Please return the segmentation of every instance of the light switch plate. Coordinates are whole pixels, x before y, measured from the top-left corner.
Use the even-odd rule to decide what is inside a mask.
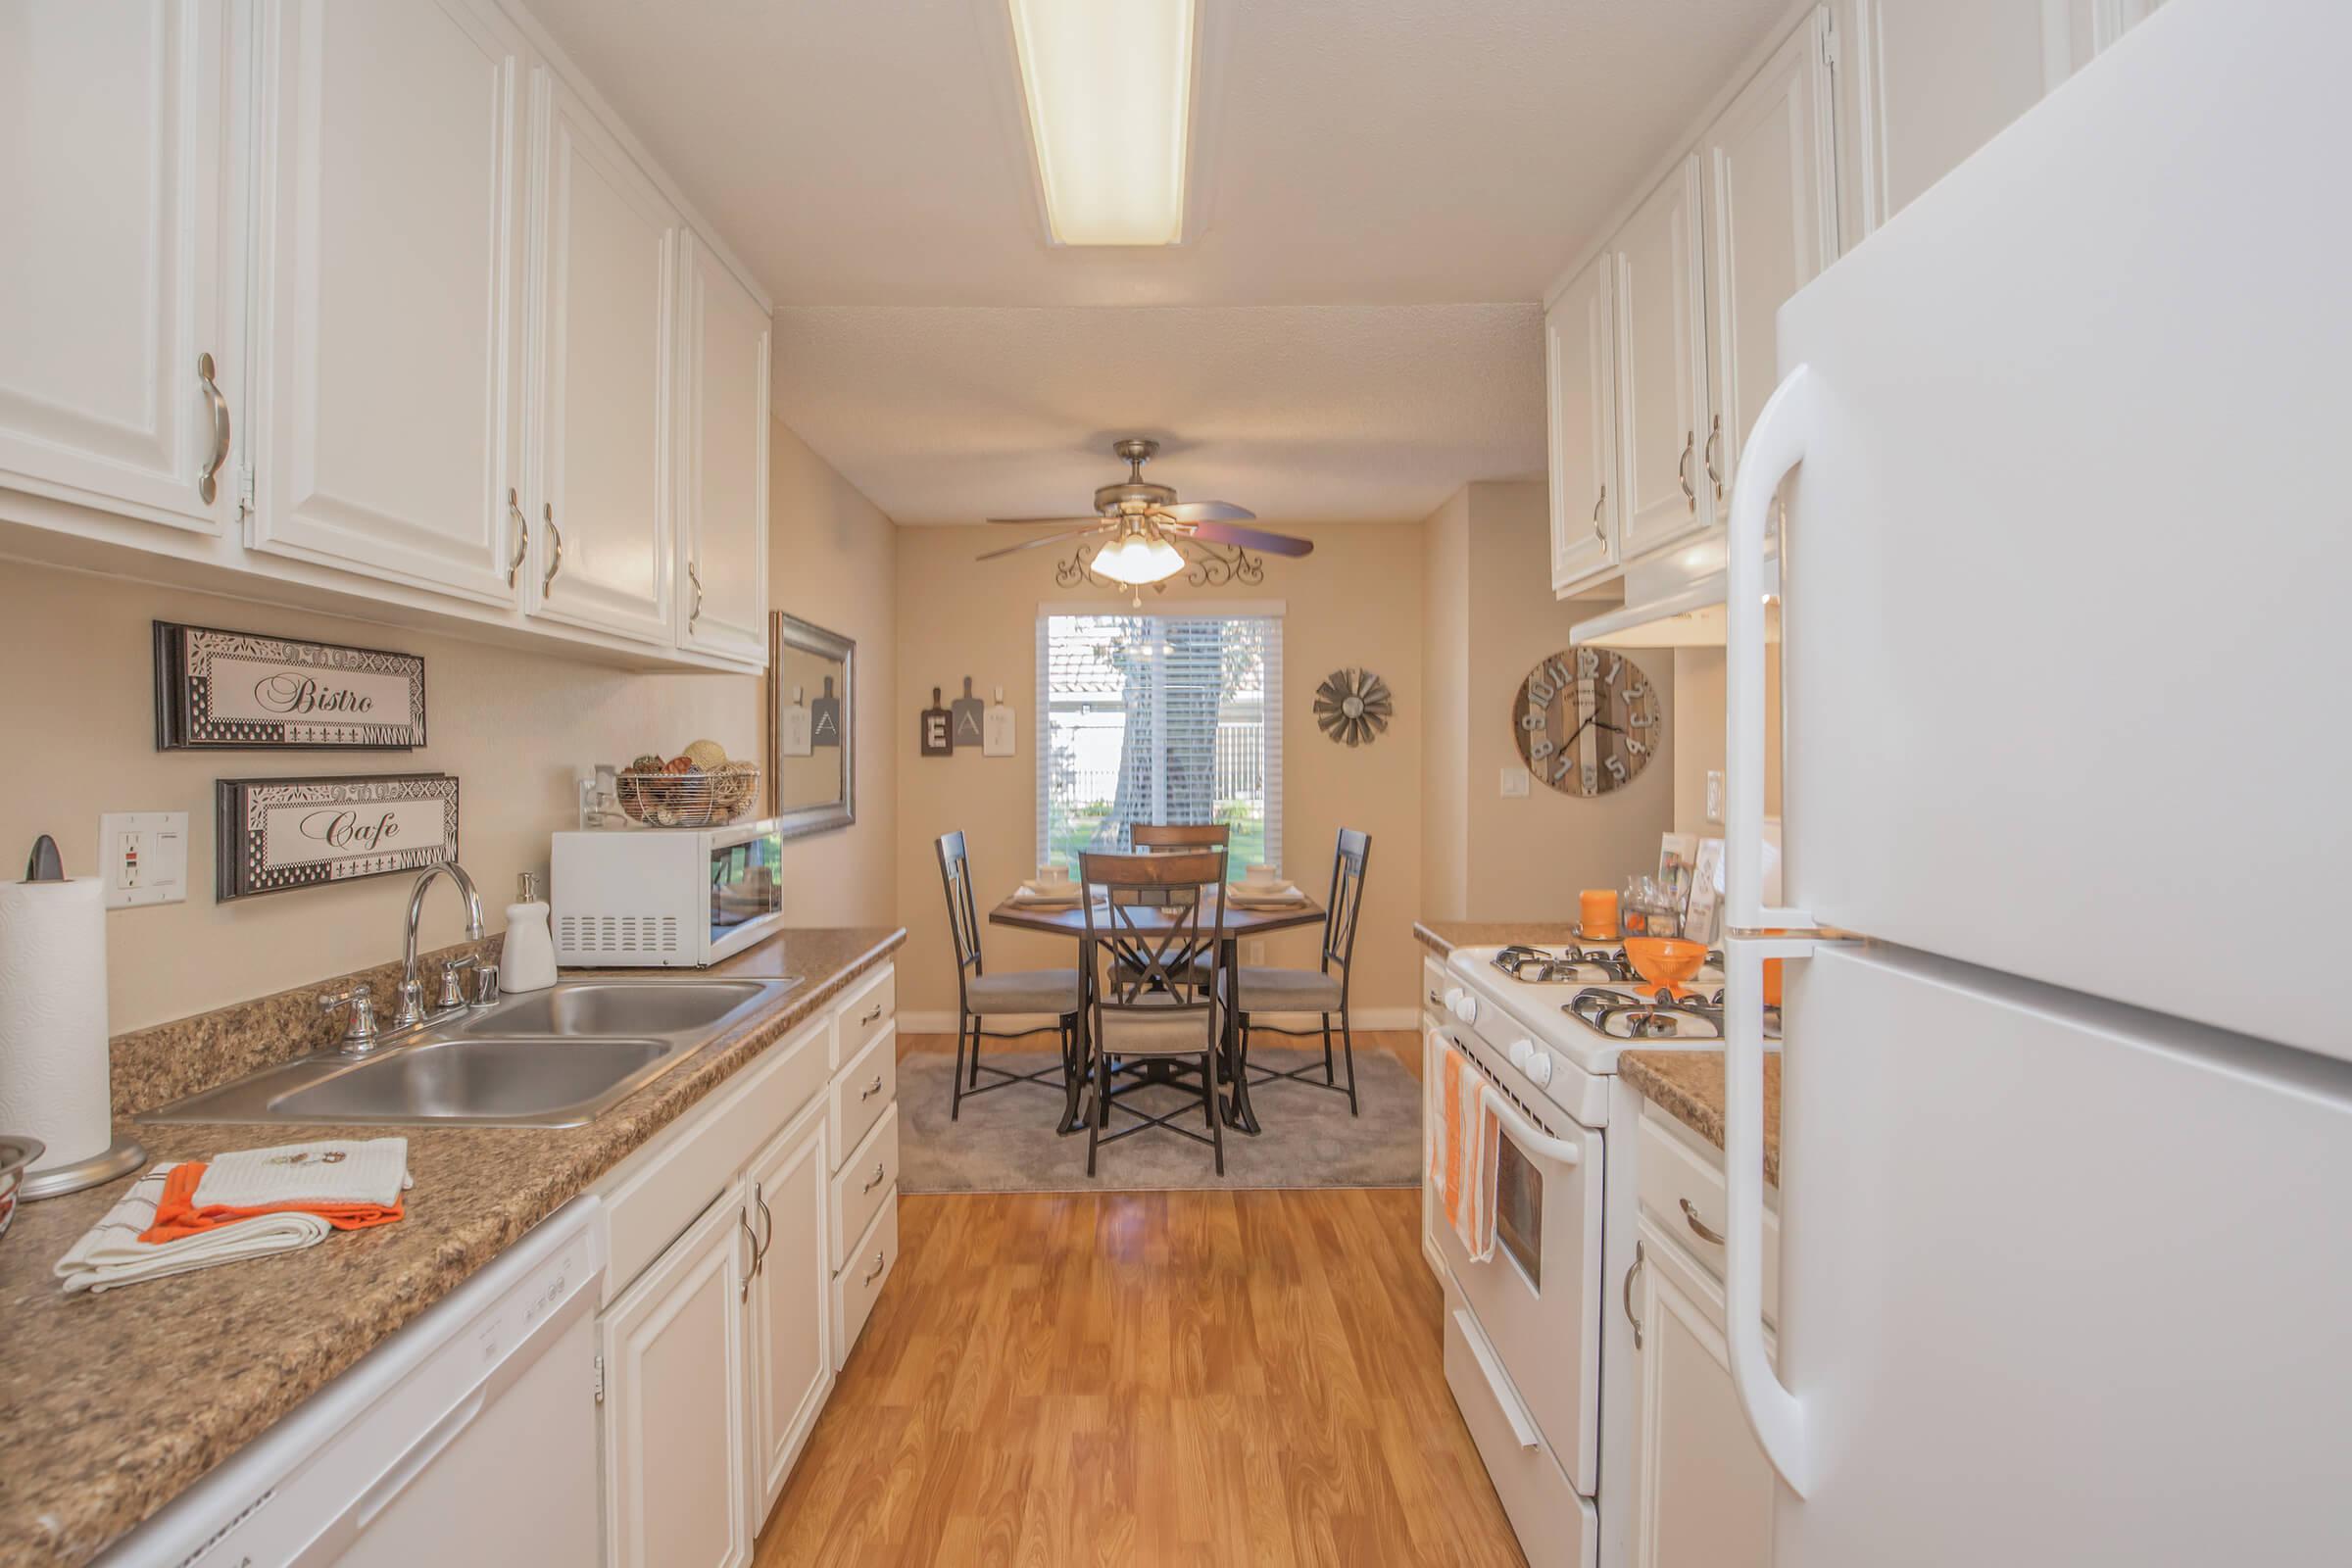
[[[183,812],[102,813],[98,858],[106,907],[113,908],[185,902],[186,897],[188,814]]]
[[[1709,770],[1706,775],[1705,820],[1711,823],[1721,824],[1724,820],[1725,776],[1723,770]]]
[[[1500,793],[1503,798],[1526,798],[1530,795],[1531,777],[1529,771],[1524,766],[1506,766],[1501,769]]]

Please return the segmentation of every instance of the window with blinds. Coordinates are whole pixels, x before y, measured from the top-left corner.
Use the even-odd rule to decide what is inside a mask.
[[[1275,615],[1188,616],[1075,614],[1041,616],[1038,625],[1037,859],[1072,864],[1082,850],[1124,850],[1133,823],[1225,823],[1231,830],[1231,874],[1253,862],[1281,863],[1281,619]]]

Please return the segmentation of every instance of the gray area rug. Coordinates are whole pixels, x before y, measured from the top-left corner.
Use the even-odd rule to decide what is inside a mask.
[[[1150,1131],[1102,1148],[1093,1181],[1086,1174],[1086,1134],[1055,1135],[1063,1101],[1059,1088],[1020,1084],[963,1100],[960,1120],[950,1120],[954,1056],[937,1051],[911,1054],[897,1064],[901,1150],[899,1189],[912,1194],[1230,1189],[1392,1188],[1419,1186],[1422,1149],[1420,1085],[1389,1051],[1359,1044],[1355,1060],[1360,1117],[1350,1118],[1345,1094],[1279,1081],[1252,1088],[1250,1102],[1263,1130],[1256,1138],[1225,1129],[1226,1175],[1216,1176],[1211,1150],[1164,1130]],[[1139,1091],[1127,1102],[1156,1114],[1177,1105],[1193,1106],[1198,1129],[1198,1095],[1169,1087]],[[1321,1059],[1320,1050],[1252,1047],[1251,1064],[1286,1068]],[[983,1060],[1016,1071],[1032,1071],[1057,1061],[1055,1054],[991,1052]],[[1114,1110],[1110,1130],[1134,1123]]]

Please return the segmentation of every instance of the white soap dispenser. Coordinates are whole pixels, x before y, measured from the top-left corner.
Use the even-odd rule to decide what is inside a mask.
[[[525,871],[518,876],[518,901],[505,907],[506,928],[499,969],[500,990],[511,994],[552,988],[558,977],[550,921],[550,906],[536,897],[535,875]]]

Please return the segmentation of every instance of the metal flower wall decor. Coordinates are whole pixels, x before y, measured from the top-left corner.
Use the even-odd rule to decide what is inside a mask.
[[[1335,743],[1352,748],[1372,743],[1388,726],[1394,714],[1393,696],[1383,679],[1369,670],[1346,668],[1332,672],[1317,688],[1314,705],[1315,719],[1325,735]]]

